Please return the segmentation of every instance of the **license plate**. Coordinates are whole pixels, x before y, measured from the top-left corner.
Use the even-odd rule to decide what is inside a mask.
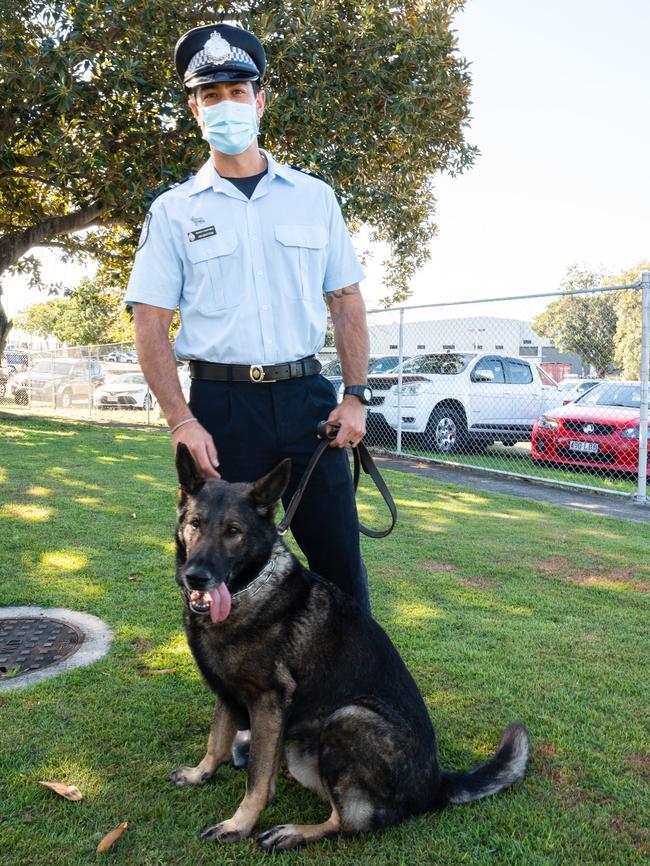
[[[598,453],[599,447],[597,443],[588,442],[584,441],[570,441],[569,447],[571,451],[594,454]]]

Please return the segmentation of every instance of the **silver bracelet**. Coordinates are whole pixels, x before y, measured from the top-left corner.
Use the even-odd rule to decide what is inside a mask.
[[[170,434],[174,434],[179,428],[191,422],[199,420],[192,416],[183,420],[170,429]]]

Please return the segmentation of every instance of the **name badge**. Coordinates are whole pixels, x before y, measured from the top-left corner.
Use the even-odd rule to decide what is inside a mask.
[[[197,241],[217,234],[215,226],[206,226],[206,227],[192,231],[188,232],[188,238],[190,242]]]

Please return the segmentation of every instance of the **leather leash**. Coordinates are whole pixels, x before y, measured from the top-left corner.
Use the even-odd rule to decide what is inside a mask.
[[[354,461],[354,488],[356,493],[360,477],[361,468],[371,477],[382,496],[391,514],[391,524],[389,528],[384,530],[372,530],[359,522],[359,531],[368,537],[377,538],[386,537],[393,529],[397,520],[397,510],[391,494],[364,443],[362,441],[352,449]],[[287,508],[283,519],[278,526],[278,533],[283,536],[288,529],[313,471],[319,459],[337,434],[338,426],[332,425],[329,431],[327,421],[323,421],[318,424],[317,435],[320,441]]]

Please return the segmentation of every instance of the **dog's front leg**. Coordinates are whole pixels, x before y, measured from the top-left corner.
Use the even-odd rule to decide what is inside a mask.
[[[170,779],[179,787],[186,785],[198,785],[203,784],[209,780],[219,766],[229,760],[231,747],[236,731],[236,724],[224,704],[217,700],[215,707],[205,756],[196,767],[181,767],[173,771],[170,775]]]
[[[284,708],[277,693],[269,692],[262,695],[249,710],[251,725],[251,741],[248,766],[246,793],[240,805],[232,818],[206,829],[201,835],[204,840],[217,839],[226,842],[233,842],[247,837],[253,829],[260,814],[273,797],[282,741],[284,725]]]

